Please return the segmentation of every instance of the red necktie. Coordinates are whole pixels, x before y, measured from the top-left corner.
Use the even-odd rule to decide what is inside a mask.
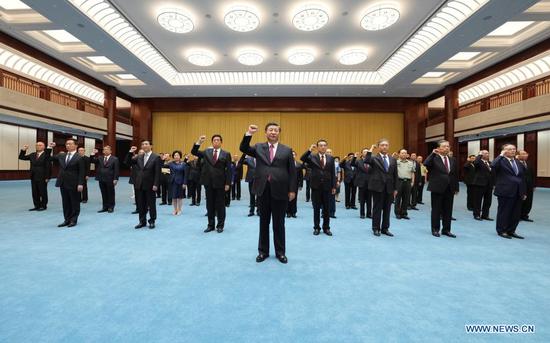
[[[270,144],[269,151],[270,158],[270,162],[272,162],[274,158],[274,145],[272,144]]]
[[[321,168],[324,169],[325,167],[325,160],[324,155],[321,155]]]
[[[444,156],[444,162],[446,169],[447,173],[449,173],[450,172],[448,160],[447,156]]]
[[[218,154],[216,149],[214,150],[213,159],[214,163],[216,163],[218,158]]]

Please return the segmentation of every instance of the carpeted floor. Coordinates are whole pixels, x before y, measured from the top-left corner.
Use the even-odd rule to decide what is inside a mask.
[[[430,235],[428,192],[420,212],[411,211],[411,221],[392,219],[393,238],[372,236],[369,220],[361,220],[357,211],[345,209],[338,203],[337,219],[332,222],[333,237],[312,235],[312,209],[300,192],[298,219],[287,219],[287,265],[280,264],[273,256],[263,263],[257,264],[258,217],[247,217],[247,188],[241,201],[234,201],[229,209],[225,233],[202,233],[206,223],[204,201],[201,207],[188,207],[186,199],[183,216],[173,217],[169,206],[160,206],[156,230],[133,230],[138,218],[131,214],[130,186],[123,179],[117,188],[117,207],[114,214],[96,214],[101,204],[96,181],[90,181],[90,202],[83,207],[78,226],[72,229],[60,229],[55,226],[62,221],[59,191],[49,184],[50,203],[47,212],[28,212],[31,202],[29,181],[0,182],[0,342],[364,342],[373,341],[460,342],[469,341],[550,342],[550,220],[547,214],[550,206],[550,190],[536,190],[532,217],[536,223],[521,223],[518,231],[526,240],[504,240],[495,234],[494,222],[476,222],[465,209],[464,191],[456,198],[453,230],[459,238],[435,238]],[[465,324],[534,324],[537,330],[531,334],[466,334]],[[496,198],[491,216],[496,217]]]

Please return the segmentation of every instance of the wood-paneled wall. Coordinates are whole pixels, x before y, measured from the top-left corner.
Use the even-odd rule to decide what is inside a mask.
[[[238,150],[239,144],[249,124],[257,124],[260,128],[260,133],[256,134],[253,142],[265,141],[263,131],[265,124],[271,121],[281,124],[281,142],[292,147],[300,155],[320,138],[326,139],[336,155],[342,156],[350,152],[355,152],[374,143],[381,138],[386,138],[390,140],[392,150],[397,150],[402,147],[404,136],[404,126],[403,113],[363,113],[321,112],[317,113],[309,112],[210,112],[153,112],[153,138],[154,150],[158,152],[170,152],[177,148],[189,153],[193,144],[201,134],[207,135],[207,141],[202,147],[207,147],[212,135],[218,133],[223,136],[225,149],[234,154],[241,154]]]

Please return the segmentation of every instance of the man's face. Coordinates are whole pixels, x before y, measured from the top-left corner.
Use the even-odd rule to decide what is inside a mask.
[[[74,152],[76,149],[76,145],[74,141],[70,140],[68,140],[67,142],[66,140],[65,146],[67,151]]]
[[[102,151],[103,151],[103,155],[107,156],[110,155],[111,155],[111,148],[109,147],[104,147]]]
[[[317,149],[319,153],[324,154],[326,153],[327,149],[327,142],[321,141],[317,143]]]
[[[45,150],[45,144],[42,142],[37,142],[35,146],[37,152],[41,152]]]
[[[333,149],[327,149],[326,152],[326,154],[332,156],[333,151],[331,150]]]
[[[519,159],[523,161],[527,161],[529,156],[529,155],[525,150],[524,152],[523,150],[519,152],[518,159]]]
[[[363,149],[362,152],[362,157],[364,158],[366,157],[368,153],[368,149]]]
[[[212,140],[212,147],[215,149],[220,149],[222,145],[222,139],[219,137],[214,137]]]
[[[474,162],[475,158],[475,156],[469,156],[468,159],[469,162]]]
[[[489,159],[489,152],[487,150],[483,150],[482,152],[481,150],[481,156],[483,157],[480,157],[484,160],[488,161]]]
[[[143,141],[141,145],[141,149],[146,153],[150,152],[152,147],[151,146],[150,142],[148,141]]]
[[[410,159],[414,161],[416,161],[417,157],[418,156],[414,153],[413,152],[410,156]]]
[[[385,141],[383,141],[378,144],[378,148],[379,152],[383,154],[387,154],[389,149],[389,142]]]
[[[402,149],[399,153],[399,158],[402,160],[408,159],[407,158],[408,153],[407,150]]]
[[[271,125],[272,126],[268,126],[265,132],[267,140],[270,142],[278,142],[280,132],[280,128],[279,126]]]
[[[513,145],[508,145],[503,148],[504,151],[504,155],[508,158],[514,158],[516,154],[516,147]]]
[[[439,146],[439,150],[440,154],[444,155],[448,155],[453,156],[449,154],[450,150],[450,146],[448,142],[442,142]]]
[[[423,161],[423,157],[421,156],[417,156],[416,160],[418,163],[422,163]]]
[[[138,155],[144,155],[145,151],[142,149],[141,148],[138,152]]]

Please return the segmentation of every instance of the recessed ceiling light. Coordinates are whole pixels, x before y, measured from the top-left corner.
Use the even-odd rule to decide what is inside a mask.
[[[328,11],[324,7],[320,5],[314,4],[308,4],[297,8],[297,11],[294,15],[292,21],[294,26],[298,29],[304,31],[312,31],[320,29],[328,23],[329,19]]]
[[[297,65],[306,65],[312,63],[315,59],[315,54],[313,50],[309,49],[295,49],[290,52],[288,56],[288,60],[290,64]]]
[[[134,80],[138,78],[132,74],[115,74],[117,77],[123,80]]]
[[[95,64],[113,64],[113,62],[111,60],[104,56],[87,56],[86,58]]]
[[[371,6],[370,10],[369,8],[362,18],[360,23],[363,29],[370,31],[374,31],[381,30],[387,28],[397,22],[400,16],[400,12],[395,8],[391,6],[387,5],[381,5],[373,9]]]
[[[444,75],[446,73],[444,72],[427,72],[421,77],[430,78],[438,78]]]
[[[349,49],[345,50],[340,53],[339,62],[344,65],[354,65],[359,64],[363,62],[367,59],[367,52],[363,49],[356,48],[352,49]]]
[[[243,50],[238,53],[237,59],[241,64],[249,66],[254,66],[258,65],[262,63],[264,59],[264,57],[261,51],[253,49],[246,49],[248,50]]]
[[[21,1],[17,0],[0,0],[0,7],[1,7],[6,10],[24,10],[31,9],[31,8]]]
[[[480,54],[482,52],[459,52],[450,58],[449,61],[469,61]]]
[[[80,40],[68,32],[64,30],[43,30],[42,32],[59,42],[62,43],[74,43],[81,42]]]
[[[225,14],[224,19],[225,24],[231,29],[238,32],[247,32],[255,30],[259,26],[260,20],[258,12],[254,9],[250,7],[246,6],[237,6],[233,7]]]
[[[511,36],[524,29],[534,23],[534,21],[509,21],[499,27],[493,31],[488,34],[487,36]]]
[[[215,62],[215,58],[213,54],[211,52],[204,50],[194,50],[187,55],[187,60],[191,63],[198,66],[204,66],[202,67],[210,66]]]
[[[165,29],[171,32],[178,33],[188,33],[194,29],[194,24],[190,16],[182,11],[178,9],[163,9],[157,17],[157,22]]]

